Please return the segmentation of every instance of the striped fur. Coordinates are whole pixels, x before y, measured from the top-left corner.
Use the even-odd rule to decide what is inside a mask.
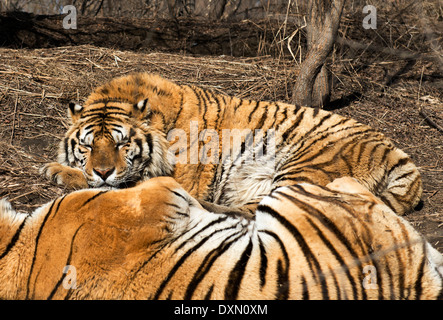
[[[231,97],[193,86],[175,84],[158,76],[149,74],[135,74],[114,80],[96,89],[87,100],[84,107],[71,105],[70,112],[73,123],[61,145],[58,162],[45,166],[46,175],[59,183],[78,188],[104,186],[121,187],[130,182],[148,179],[157,175],[172,175],[192,196],[213,204],[254,211],[258,202],[276,188],[302,182],[324,185],[341,176],[350,176],[355,178],[380,198],[397,213],[401,215],[409,211],[418,204],[422,191],[421,177],[416,167],[408,156],[379,132],[355,121],[324,110],[303,107],[277,102],[259,102]],[[226,146],[221,143],[227,130],[262,130],[263,139],[254,141],[252,149],[248,147],[252,135],[241,136],[241,147],[236,149],[232,145],[228,145],[229,156],[223,156]],[[209,141],[203,130],[214,132],[220,137],[218,150],[213,150],[211,155],[216,161],[192,163],[191,158],[192,150],[198,145],[200,154]],[[184,147],[186,163],[172,163],[171,151],[177,156],[180,146],[175,138],[167,139],[174,129],[182,130],[186,135]],[[246,162],[260,147],[264,156],[256,161]],[[191,124],[198,124],[198,137],[192,141]],[[268,152],[271,147],[268,138],[274,133],[275,154]],[[111,175],[104,181],[98,176],[97,171],[104,176]]]
[[[206,211],[172,178],[159,176],[132,188],[117,190],[93,189],[77,191],[50,203],[29,215],[15,213],[6,201],[0,202],[0,299],[443,299],[443,257],[405,220],[397,215],[352,178],[340,178],[325,187],[303,184],[279,188],[261,201],[253,218],[233,213],[220,214]],[[70,266],[71,272],[68,278],[65,266]]]

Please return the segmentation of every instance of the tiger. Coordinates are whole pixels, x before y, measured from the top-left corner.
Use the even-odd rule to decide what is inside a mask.
[[[173,177],[155,177],[129,188],[121,189],[97,188],[74,191],[44,205],[30,214],[16,212],[6,200],[0,201],[0,299],[192,299],[196,300],[211,299],[246,299],[250,300],[295,299],[325,300],[330,299],[443,299],[443,255],[435,249],[402,217],[398,215],[353,178],[341,176],[325,186],[302,183],[280,187],[262,199],[253,217],[238,211],[222,213],[206,211]]]
[[[236,209],[252,215],[261,199],[277,188],[303,182],[324,186],[340,176],[354,177],[398,214],[403,215],[419,205],[422,192],[422,183],[419,171],[407,154],[398,148],[381,133],[357,121],[322,109],[299,106],[278,102],[256,101],[236,98],[192,85],[179,85],[156,74],[135,73],[112,80],[94,90],[83,105],[71,102],[67,108],[71,124],[60,144],[57,162],[47,163],[42,170],[43,174],[60,185],[75,189],[95,187],[124,188],[157,176],[172,176],[208,210],[230,211]]]

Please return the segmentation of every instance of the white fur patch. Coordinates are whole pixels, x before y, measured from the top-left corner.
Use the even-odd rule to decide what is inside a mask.
[[[433,268],[439,273],[440,277],[443,277],[443,255],[429,244],[428,242],[426,245],[426,251],[428,263],[432,266],[430,267]]]
[[[75,112],[79,112],[82,111],[83,107],[81,105],[77,104],[74,105],[74,110]]]
[[[253,162],[250,164],[244,165],[233,173],[230,180],[226,184],[226,193],[225,197],[229,199],[226,204],[233,206],[241,206],[253,200],[262,198],[270,193],[272,189],[272,183],[275,172],[273,160],[268,162]]]
[[[27,214],[16,212],[12,207],[10,203],[5,199],[1,199],[0,202],[0,223],[1,225],[5,225],[16,226],[22,223],[23,221],[27,216]]]

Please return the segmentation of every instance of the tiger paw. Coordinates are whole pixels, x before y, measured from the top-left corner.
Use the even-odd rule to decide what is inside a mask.
[[[75,189],[79,189],[88,188],[88,183],[81,170],[77,168],[74,168],[63,165],[56,162],[51,163],[47,164],[40,170],[41,174],[44,174],[47,178],[60,185],[63,185],[69,188]]]

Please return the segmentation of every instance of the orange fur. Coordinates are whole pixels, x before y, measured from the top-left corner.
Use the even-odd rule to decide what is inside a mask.
[[[301,107],[278,102],[259,102],[231,97],[193,86],[175,84],[156,75],[140,73],[115,79],[95,90],[90,96],[81,111],[70,113],[73,123],[61,145],[58,162],[47,165],[44,171],[46,175],[61,184],[74,187],[100,186],[102,182],[93,172],[114,169],[118,177],[109,179],[109,184],[115,187],[124,187],[126,182],[142,181],[159,175],[171,175],[193,196],[210,203],[254,212],[258,202],[275,188],[303,182],[325,185],[342,176],[350,176],[355,178],[399,214],[405,214],[418,204],[423,189],[419,172],[408,156],[380,133],[363,124],[323,110]],[[251,164],[244,161],[249,151],[234,150],[234,146],[221,144],[227,130],[249,130],[253,135],[258,128],[269,138],[271,130],[275,130],[275,158],[271,159],[269,155]],[[128,132],[130,127],[137,131],[134,137],[146,144],[146,135],[155,140],[156,146],[152,149],[143,146],[142,158],[144,165],[131,167],[128,163],[127,153],[138,148],[134,142],[115,157],[111,151],[118,147],[117,132],[104,137],[100,132],[118,130],[112,127],[114,122]],[[167,141],[168,136],[174,129],[178,129],[185,134],[185,163],[172,164],[170,152],[178,152],[177,138]],[[91,126],[96,131],[91,142],[92,151],[85,150],[84,160],[72,156],[81,147],[76,135]],[[219,138],[219,146],[210,150],[216,161],[203,163],[201,156],[203,148],[209,144],[209,139],[202,136],[204,130],[212,130]],[[196,146],[199,153],[198,163],[192,163],[191,154]],[[137,112],[137,105],[147,98],[147,107],[141,112]],[[192,141],[192,123],[198,124],[196,141]],[[232,152],[231,157],[221,158],[226,149]],[[121,115],[111,115],[117,107]],[[105,155],[101,158],[96,155],[101,152]],[[246,143],[243,135],[240,142]]]
[[[443,256],[428,244],[407,221],[397,215],[354,180],[349,178],[337,179],[326,188],[308,184],[279,188],[262,200],[253,219],[232,213],[219,214],[206,211],[171,178],[161,177],[151,179],[133,188],[118,190],[93,189],[77,191],[51,202],[29,215],[15,213],[6,201],[0,201],[0,299],[224,299],[434,299],[443,297]],[[368,264],[377,275],[368,283],[369,275],[365,268]],[[70,266],[71,274],[64,273],[65,266]]]

